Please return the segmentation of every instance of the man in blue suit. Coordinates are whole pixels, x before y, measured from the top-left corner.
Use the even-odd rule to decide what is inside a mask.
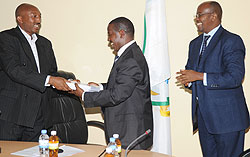
[[[189,43],[189,55],[186,70],[181,70],[177,72],[178,76],[176,77],[178,81],[188,87],[192,90],[192,115],[194,130],[198,127],[199,133],[199,137],[202,150],[203,156],[214,157],[236,157],[244,150],[244,143],[245,129],[249,127],[249,114],[245,100],[242,85],[245,72],[244,60],[245,54],[245,46],[240,36],[229,32],[221,26],[222,10],[219,3],[212,1],[208,1],[199,5],[195,20],[198,31],[203,33]]]

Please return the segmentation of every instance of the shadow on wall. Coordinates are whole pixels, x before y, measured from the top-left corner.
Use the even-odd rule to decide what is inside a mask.
[[[103,116],[102,111],[100,107],[86,108],[84,108],[84,104],[82,104],[83,106],[84,111],[85,109],[85,114],[96,114],[101,113],[102,114],[102,118]]]
[[[183,89],[184,91],[190,93],[188,94],[192,94],[192,90],[189,89],[184,87],[184,85],[177,81],[176,83],[175,81],[176,86],[180,88],[178,89]]]

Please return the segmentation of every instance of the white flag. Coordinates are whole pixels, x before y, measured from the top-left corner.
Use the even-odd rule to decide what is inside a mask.
[[[170,114],[169,88],[170,70],[168,50],[167,34],[166,19],[165,0],[146,0],[145,19],[144,24],[144,41],[143,52],[146,58],[149,68],[151,92],[151,98],[153,107],[154,129],[154,135],[152,151],[167,154],[172,155],[171,141]]]

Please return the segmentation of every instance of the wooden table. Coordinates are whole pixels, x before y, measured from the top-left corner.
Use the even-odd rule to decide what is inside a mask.
[[[9,141],[0,141],[1,152],[0,157],[4,157],[15,156],[10,154],[27,148],[29,148],[38,145],[38,142],[27,142]],[[106,148],[105,146],[97,145],[91,145],[73,144],[59,144],[61,145],[65,145],[70,146],[84,150],[86,152],[79,153],[72,156],[76,157],[96,157]],[[130,157],[170,157],[170,156],[162,154],[144,150],[131,150],[128,154],[127,156]],[[125,150],[122,150],[122,157],[126,156],[125,155]]]

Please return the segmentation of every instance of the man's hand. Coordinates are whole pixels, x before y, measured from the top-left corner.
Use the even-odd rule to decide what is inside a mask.
[[[78,79],[72,80],[74,79],[71,79],[67,81],[80,83],[82,82]]]
[[[84,90],[79,87],[77,83],[75,83],[76,89],[77,90],[73,90],[68,93],[73,94],[77,96],[82,100],[82,95],[84,92]]]
[[[186,86],[189,84],[187,83],[193,82],[199,80],[203,80],[203,73],[197,72],[193,70],[180,70],[180,71],[176,73],[176,74],[180,75],[175,78],[179,81],[177,82],[179,82],[185,85]]]
[[[72,90],[66,83],[66,82],[70,82],[69,81],[61,77],[57,77],[51,76],[50,75],[49,84],[53,86],[58,90],[66,91],[70,91]]]
[[[90,86],[94,86],[99,87],[99,84],[98,84],[94,82],[89,82],[88,85]]]

